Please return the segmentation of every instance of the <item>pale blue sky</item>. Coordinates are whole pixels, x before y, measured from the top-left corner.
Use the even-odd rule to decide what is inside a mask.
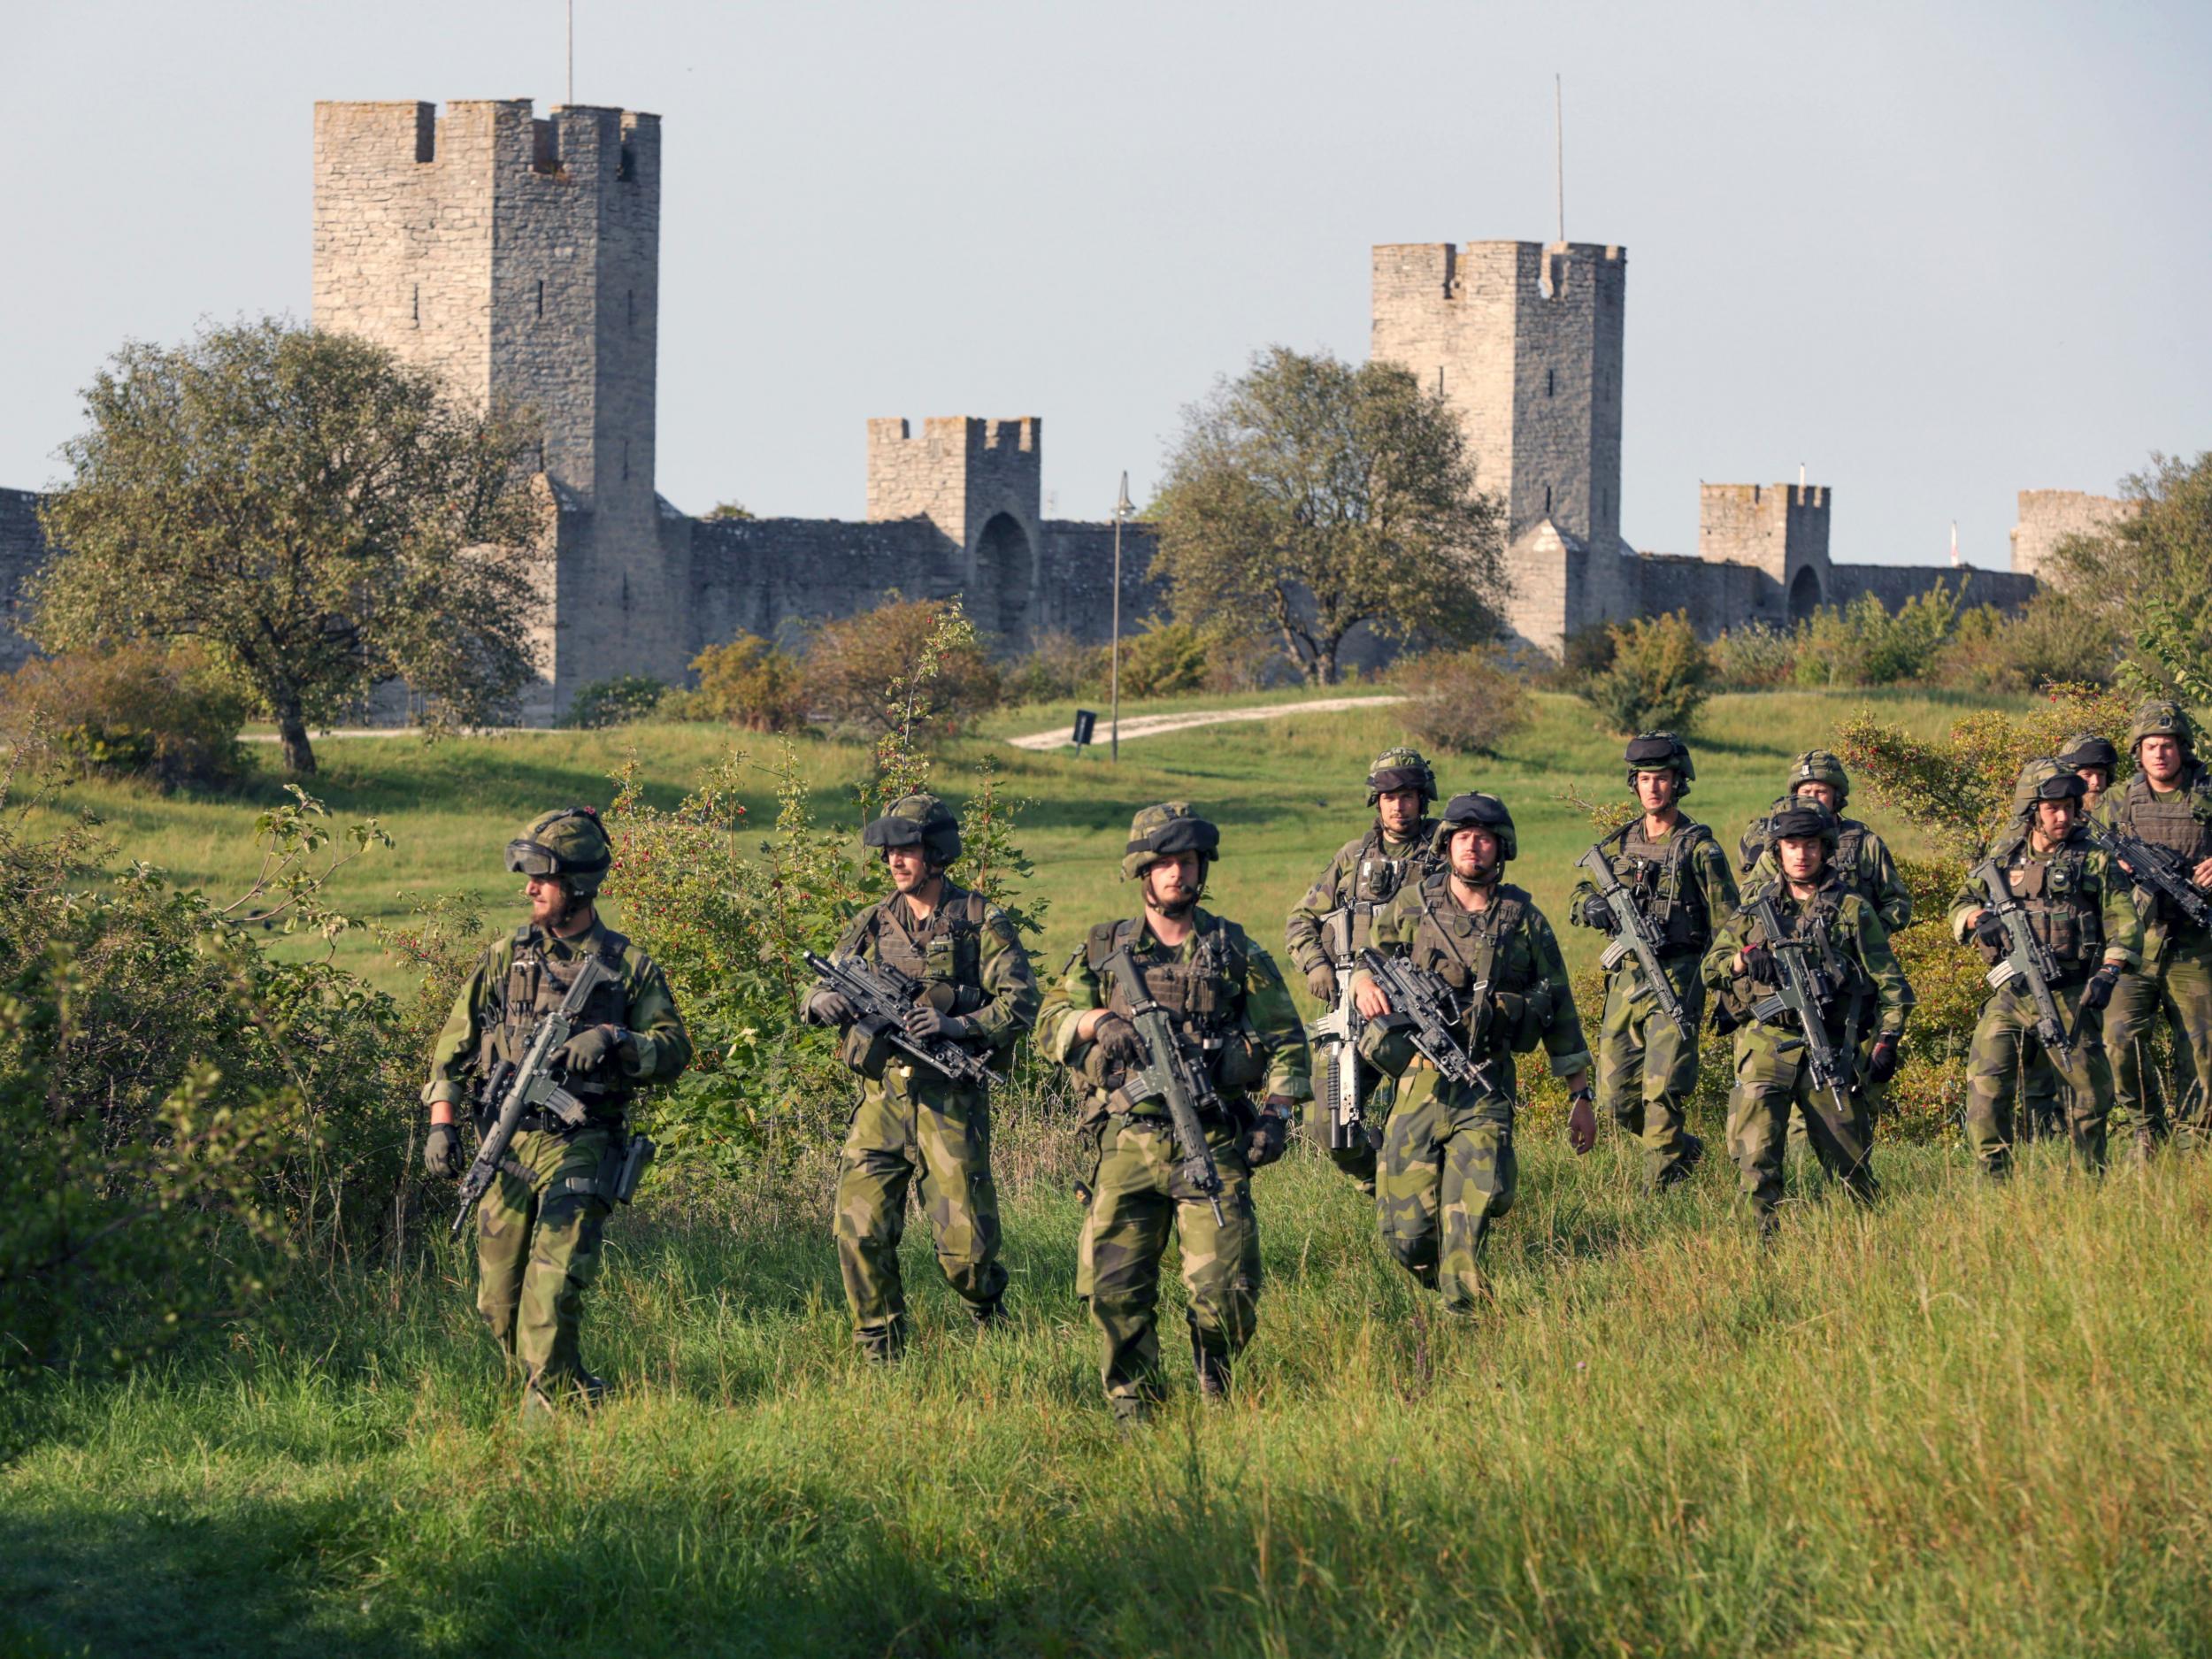
[[[1269,342],[1365,355],[1370,243],[1552,235],[1552,73],[1566,76],[1568,234],[1629,249],[1624,532],[1640,548],[1694,551],[1697,481],[1812,479],[1833,488],[1839,560],[1939,561],[1955,517],[1968,559],[2001,566],[2019,488],[2109,488],[2151,451],[2212,448],[2212,7],[2201,5],[1706,5],[856,4],[762,6],[578,0],[578,100],[659,111],[664,120],[660,488],[689,511],[735,495],[762,512],[860,517],[866,416],[1040,415],[1047,482],[1064,516],[1103,516],[1125,465],[1141,500],[1181,407]],[[0,190],[8,253],[0,349],[0,485],[48,483],[89,372],[123,337],[180,338],[199,317],[308,309],[311,109],[317,98],[562,97],[560,0],[84,4],[0,0],[0,81],[15,138]]]

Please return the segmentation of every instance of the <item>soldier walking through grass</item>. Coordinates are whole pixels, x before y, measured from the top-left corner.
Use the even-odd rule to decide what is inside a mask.
[[[903,1350],[909,1325],[898,1256],[910,1190],[916,1190],[932,1229],[940,1268],[979,1331],[1001,1320],[1007,1273],[999,1259],[1001,1222],[991,1167],[989,1107],[985,1087],[948,1079],[900,1051],[839,992],[818,985],[801,1010],[806,1023],[843,1027],[842,1058],[862,1079],[862,1096],[849,1125],[835,1199],[834,1235],[842,1280],[860,1351],[873,1363],[894,1362]],[[977,1056],[1002,1057],[1034,1021],[1040,996],[1030,961],[1010,919],[980,895],[950,882],[945,872],[962,853],[958,820],[933,795],[903,796],[863,830],[864,845],[879,851],[895,891],[852,921],[833,955],[893,968],[918,984],[902,1027],[914,1039],[949,1041]]]
[[[1121,874],[1141,888],[1140,914],[1092,926],[1048,998],[1038,1028],[1044,1050],[1075,1071],[1087,1087],[1081,1129],[1088,1207],[1079,1247],[1078,1288],[1101,1335],[1104,1391],[1118,1417],[1141,1422],[1164,1395],[1156,1321],[1163,1262],[1171,1237],[1179,1244],[1190,1342],[1201,1394],[1210,1402],[1226,1399],[1233,1360],[1253,1336],[1262,1282],[1258,1231],[1249,1188],[1252,1172],[1282,1156],[1297,1103],[1310,1094],[1307,1039],[1278,967],[1240,926],[1200,907],[1207,873],[1219,849],[1219,830],[1185,803],[1164,803],[1136,813],[1125,849]],[[1179,1144],[1165,1098],[1133,1088],[1133,1077],[1176,1059],[1149,1051],[1125,973],[1141,980],[1145,1009],[1159,1008],[1201,1098],[1194,1103],[1205,1149]],[[1191,1179],[1192,1164],[1210,1160],[1218,1189],[1209,1194]]]

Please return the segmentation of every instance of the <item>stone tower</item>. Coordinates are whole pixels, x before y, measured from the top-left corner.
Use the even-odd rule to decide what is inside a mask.
[[[939,593],[963,593],[970,618],[1008,650],[1023,649],[1037,619],[1040,587],[1041,422],[1034,418],[1000,419],[928,418],[918,438],[903,418],[869,420],[866,513],[871,523],[924,519],[943,537],[933,567]]]
[[[1750,567],[1770,578],[1775,586],[1769,599],[1774,622],[1802,620],[1832,599],[1832,574],[1830,558],[1831,501],[1828,487],[1784,484],[1763,485],[1702,483],[1700,489],[1699,558]]]
[[[430,103],[318,103],[315,111],[312,312],[315,325],[365,336],[437,374],[472,402],[529,411],[542,435],[536,454],[553,505],[542,647],[552,707],[563,706],[580,682],[626,671],[676,678],[684,667],[680,618],[687,582],[664,549],[654,484],[660,150],[658,117],[604,107],[558,107],[537,119],[529,100],[451,101],[442,119]]]

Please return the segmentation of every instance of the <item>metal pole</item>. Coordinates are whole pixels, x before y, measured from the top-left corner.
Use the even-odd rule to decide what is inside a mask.
[[[1118,655],[1122,576],[1122,526],[1132,505],[1128,496],[1126,471],[1122,473],[1115,515],[1111,637],[1110,741],[1110,759],[1118,762]]]
[[[1563,94],[1560,74],[1555,73],[1555,184],[1558,220],[1558,241],[1563,246],[1566,242],[1563,211]]]
[[[566,10],[567,29],[566,73],[566,104],[572,107],[574,103],[573,86],[574,0],[567,0]]]

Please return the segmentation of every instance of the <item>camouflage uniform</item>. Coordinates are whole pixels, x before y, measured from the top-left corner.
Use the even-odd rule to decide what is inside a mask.
[[[1492,1223],[1509,1212],[1517,1191],[1517,1161],[1514,1148],[1517,1081],[1514,1056],[1543,1046],[1554,1073],[1565,1078],[1588,1069],[1589,1056],[1555,932],[1525,890],[1502,881],[1490,887],[1487,908],[1470,912],[1453,895],[1448,871],[1438,871],[1402,891],[1372,923],[1376,945],[1439,975],[1461,998],[1486,983],[1490,993],[1463,1010],[1459,1036],[1472,1059],[1486,1067],[1491,1087],[1444,1081],[1386,1018],[1368,1023],[1362,1047],[1380,1070],[1401,1079],[1398,1101],[1386,1131],[1378,1172],[1378,1215],[1386,1245],[1421,1285],[1440,1290],[1447,1311],[1471,1314],[1482,1295],[1479,1256]],[[1502,824],[1501,864],[1517,850],[1509,818],[1494,796],[1455,797],[1434,838],[1439,858],[1445,856],[1454,828],[1493,819],[1464,815],[1493,809]]]
[[[1442,866],[1431,849],[1436,822],[1424,815],[1404,839],[1389,834],[1379,821],[1340,849],[1287,918],[1286,951],[1299,973],[1310,976],[1321,967],[1333,967],[1324,936],[1324,920],[1337,911],[1348,909],[1352,918],[1351,949],[1356,953],[1370,946],[1371,918],[1400,889]],[[1394,1095],[1393,1081],[1367,1070],[1363,1080],[1364,1142],[1348,1148],[1332,1148],[1327,1102],[1316,1094],[1307,1127],[1308,1135],[1328,1150],[1333,1162],[1371,1195],[1374,1188],[1377,1148]],[[1376,806],[1384,790],[1415,787],[1423,790],[1424,806],[1435,796],[1433,773],[1417,750],[1395,748],[1379,757],[1368,774],[1369,806]]]
[[[626,1032],[615,1064],[564,1083],[589,1110],[586,1126],[570,1131],[534,1110],[510,1142],[510,1158],[532,1172],[531,1181],[502,1171],[478,1208],[479,1307],[503,1355],[523,1364],[528,1378],[527,1401],[539,1405],[572,1390],[597,1391],[578,1353],[581,1300],[598,1271],[602,1233],[626,1138],[624,1108],[639,1086],[675,1078],[690,1061],[691,1045],[660,969],[630,941],[596,919],[586,932],[567,940],[528,926],[489,948],[467,979],[435,1046],[425,1100],[467,1104],[495,1062],[520,1060],[539,1019],[558,1008],[583,961],[596,956],[611,975],[588,995],[576,1026],[614,1025]]]
[[[1007,1275],[999,1259],[1001,1221],[991,1168],[989,1103],[985,1089],[947,1079],[856,1025],[849,1025],[841,1053],[863,1083],[841,1152],[833,1225],[840,1271],[859,1348],[872,1360],[894,1359],[904,1346],[907,1310],[898,1256],[911,1188],[929,1222],[941,1271],[979,1327],[999,1317]],[[964,1023],[957,1043],[970,1052],[1001,1060],[1035,1020],[1040,995],[1030,961],[1009,918],[977,894],[941,879],[938,897],[925,918],[896,892],[860,914],[845,931],[833,956],[887,965],[924,982],[918,1001]],[[958,857],[957,824],[933,796],[907,796],[870,827],[870,845],[920,843],[887,838],[902,824],[925,825],[944,839],[927,851],[939,870]]]
[[[1641,815],[1598,844],[1598,851],[1617,844],[1608,861],[1660,940],[1660,963],[1691,1026],[1687,1038],[1660,1010],[1638,956],[1625,948],[1608,971],[1598,1053],[1597,1103],[1622,1130],[1638,1138],[1645,1149],[1647,1183],[1656,1192],[1686,1177],[1702,1156],[1702,1143],[1685,1129],[1686,1106],[1696,1085],[1699,1058],[1697,1034],[1705,1000],[1698,965],[1717,926],[1732,916],[1740,897],[1724,854],[1706,827],[1676,810],[1672,826],[1655,839]],[[1630,784],[1640,771],[1671,771],[1682,780],[1678,803],[1694,777],[1686,749],[1670,734],[1655,733],[1634,739],[1629,748]],[[1574,924],[1610,929],[1609,910],[1586,877],[1572,890],[1569,915]]]
[[[1297,1102],[1310,1094],[1308,1046],[1303,1028],[1277,965],[1239,926],[1199,907],[1191,911],[1192,934],[1178,948],[1160,944],[1144,916],[1094,926],[1048,995],[1038,1023],[1041,1048],[1082,1078],[1087,1095],[1080,1126],[1087,1210],[1079,1245],[1077,1287],[1102,1338],[1103,1389],[1118,1417],[1141,1419],[1164,1393],[1156,1320],[1163,1260],[1171,1235],[1179,1246],[1192,1352],[1202,1389],[1213,1396],[1225,1391],[1232,1361],[1253,1336],[1261,1287],[1261,1258],[1245,1139],[1256,1090],[1270,1101]],[[1095,1039],[1077,1034],[1084,1014],[1102,1008],[1126,1018],[1131,1006],[1104,965],[1119,949],[1127,949],[1150,996],[1172,1012],[1189,1056],[1217,1089],[1222,1110],[1202,1122],[1220,1182],[1218,1223],[1207,1199],[1184,1180],[1165,1102],[1132,1100],[1122,1088],[1123,1071]],[[1165,826],[1203,822],[1179,803],[1138,813],[1124,875],[1135,879],[1149,862],[1137,844]]]
[[[2212,1136],[2212,1117],[2203,1080],[2212,1075],[2212,936],[2139,888],[2136,898],[2144,922],[2139,968],[2122,975],[2103,1023],[2114,1075],[2115,1119],[2139,1157],[2166,1133],[2165,1111],[2148,1064],[2154,1024],[2162,1015],[2174,1035],[2177,1081],[2187,1087],[2174,1112],[2177,1137],[2192,1145]],[[2143,737],[2154,734],[2177,736],[2185,757],[2177,789],[2161,793],[2140,771],[2107,792],[2097,811],[2101,823],[2146,841],[2175,849],[2191,866],[2212,853],[2212,774],[2193,753],[2193,727],[2177,704],[2156,701],[2144,704],[2128,734],[2127,748],[2137,756]]]
[[[2032,1050],[2067,1087],[2069,1134],[2076,1161],[2092,1169],[2103,1168],[2113,1082],[2096,1018],[2085,1018],[2084,995],[2093,973],[2106,964],[2104,995],[2119,970],[2139,960],[2140,924],[2124,879],[2077,828],[2048,856],[2035,853],[2025,818],[1987,851],[2060,971],[2047,987],[2074,1041],[2071,1057],[2047,1049],[2035,1034],[2039,1014],[2031,990],[2018,979],[1993,990],[1978,1021],[1968,1058],[1967,1134],[1982,1171],[2000,1179],[2009,1171],[2015,1142],[2014,1099],[2022,1054]],[[1954,938],[1968,943],[1973,917],[1997,898],[1970,876],[1952,902],[1948,916]],[[2080,780],[2046,761],[2023,772],[2023,792],[2051,784],[2045,799],[2072,798],[2056,789],[2060,780],[2079,791]],[[2006,958],[2008,948],[1974,939],[1985,961],[1993,967]],[[2037,795],[2025,795],[2031,815]]]
[[[1730,1098],[1728,1133],[1731,1153],[1740,1166],[1741,1187],[1760,1218],[1763,1232],[1770,1231],[1782,1195],[1787,1124],[1793,1107],[1804,1113],[1814,1156],[1861,1201],[1871,1200],[1877,1189],[1870,1156],[1855,1161],[1828,1123],[1832,1100],[1816,1104],[1802,1042],[1789,1027],[1756,1020],[1751,1010],[1779,987],[1738,973],[1734,957],[1747,947],[1766,943],[1750,905],[1765,889],[1754,887],[1732,921],[1719,929],[1703,964],[1703,978],[1717,996],[1724,1021],[1734,1028],[1735,1084]],[[1840,1125],[1847,1139],[1870,1153],[1872,1113],[1862,1083],[1864,1052],[1879,1038],[1901,1035],[1913,997],[1875,908],[1824,869],[1810,899],[1800,902],[1782,882],[1771,888],[1780,921],[1790,937],[1811,939],[1823,972],[1835,990],[1825,1024],[1826,1033],[1852,1073]],[[1830,826],[1824,838],[1833,837],[1833,816],[1811,808]]]

